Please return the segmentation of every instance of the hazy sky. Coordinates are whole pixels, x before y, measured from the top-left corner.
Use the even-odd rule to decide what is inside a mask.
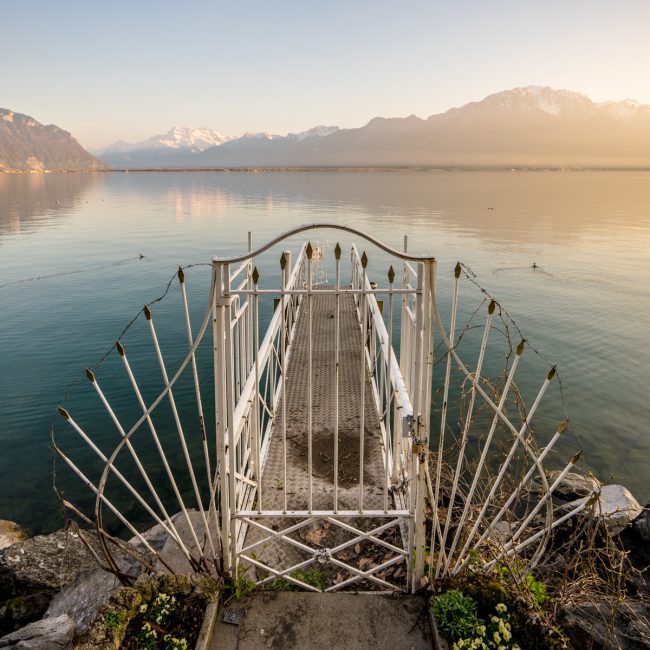
[[[31,115],[43,123],[54,123],[71,132],[85,147],[99,147],[120,139],[134,142],[168,130],[173,124],[211,127],[227,135],[252,131],[269,131],[282,134],[324,123],[356,128],[375,116],[427,116],[507,88],[535,84],[580,91],[597,101],[631,98],[650,104],[650,0],[506,0],[402,1],[247,1],[227,2],[116,0],[105,2],[66,0],[0,1],[0,107]]]

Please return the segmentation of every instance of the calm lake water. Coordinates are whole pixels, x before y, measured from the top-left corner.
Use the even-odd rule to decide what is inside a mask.
[[[559,367],[566,409],[575,429],[564,437],[560,451],[569,456],[582,447],[586,466],[604,480],[625,483],[643,503],[650,498],[650,392],[647,378],[650,360],[650,173],[640,172],[368,172],[143,173],[0,175],[0,518],[15,520],[39,533],[61,524],[53,484],[50,427],[55,406],[62,402],[67,386],[103,355],[141,306],[162,293],[178,265],[209,261],[212,255],[245,251],[248,230],[257,244],[297,224],[316,221],[346,223],[365,230],[398,248],[407,233],[411,252],[432,252],[438,259],[440,301],[446,314],[454,264],[460,259],[474,271],[478,283],[499,299],[532,345]],[[520,370],[520,386],[530,404],[549,364],[529,351],[530,364]],[[187,271],[195,324],[205,304],[209,268],[200,266]],[[558,384],[554,385],[537,427],[549,434],[565,416]],[[482,300],[481,292],[466,280],[462,292],[465,319]],[[72,391],[88,423],[99,408],[77,383]],[[70,499],[87,499],[87,492],[76,479],[64,475],[59,479]],[[277,251],[260,261],[263,279],[277,277]],[[371,272],[382,278],[388,264],[385,257],[371,250]],[[333,245],[340,234],[330,231],[318,236]],[[181,344],[171,357],[182,358]],[[166,314],[163,302],[155,313]]]

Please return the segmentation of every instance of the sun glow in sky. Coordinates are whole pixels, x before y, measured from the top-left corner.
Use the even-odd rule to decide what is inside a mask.
[[[536,84],[583,92],[595,101],[633,99],[650,104],[650,82],[647,69],[650,58],[650,3],[645,0],[550,0],[531,2],[515,0],[436,2],[339,1],[317,2],[296,1],[188,2],[114,0],[100,3],[76,0],[20,2],[3,0],[0,27],[0,106],[67,129],[87,148],[98,148],[119,139],[135,142],[169,130],[173,124],[209,127],[226,134],[240,134],[246,131],[295,132],[323,124],[357,128],[375,116],[428,116],[512,87]]]

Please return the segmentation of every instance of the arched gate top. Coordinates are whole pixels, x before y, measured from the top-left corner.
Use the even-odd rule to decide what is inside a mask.
[[[258,248],[241,255],[230,257],[213,257],[213,261],[226,264],[232,264],[242,262],[250,259],[266,251],[272,247],[290,237],[306,231],[323,228],[327,228],[345,231],[363,238],[375,245],[383,251],[400,259],[408,261],[419,262],[433,261],[436,257],[429,255],[415,255],[392,248],[380,240],[359,229],[348,225],[322,222],[320,223],[304,224],[291,229],[270,240]]]

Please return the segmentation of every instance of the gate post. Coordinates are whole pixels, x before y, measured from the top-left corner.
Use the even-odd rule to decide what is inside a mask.
[[[426,473],[428,469],[430,413],[431,405],[431,379],[433,360],[433,307],[435,276],[435,260],[431,259],[418,266],[418,287],[416,319],[416,379],[414,389],[414,426],[412,452],[412,481],[411,488],[414,492],[414,533],[413,542],[414,564],[411,589],[416,590],[425,576],[426,536],[426,502],[427,490]]]
[[[220,502],[221,528],[221,547],[224,569],[228,573],[234,574],[236,570],[235,562],[236,558],[234,514],[236,505],[235,488],[235,456],[233,426],[233,361],[232,348],[229,269],[229,265],[219,262],[216,258],[212,260],[215,277],[215,294],[213,304],[213,350],[217,457],[218,465],[218,486]]]
[[[237,551],[236,547],[237,535],[237,529],[235,516],[237,511],[237,486],[236,477],[239,470],[236,451],[234,417],[234,366],[232,326],[231,328],[232,313],[231,309],[232,299],[230,283],[230,265],[225,263],[222,267],[222,302],[224,334],[223,377],[225,381],[225,395],[226,405],[224,419],[226,423],[227,441],[228,492],[229,496],[230,534],[229,538],[230,564],[231,574],[236,577],[237,570]]]
[[[214,285],[213,310],[213,349],[215,421],[217,464],[217,486],[219,501],[219,508],[221,537],[220,544],[222,556],[222,561],[225,572],[230,573],[229,531],[230,523],[227,483],[226,478],[226,441],[225,405],[224,348],[224,330],[222,301],[223,303],[223,284],[222,279],[223,265],[213,258]]]

